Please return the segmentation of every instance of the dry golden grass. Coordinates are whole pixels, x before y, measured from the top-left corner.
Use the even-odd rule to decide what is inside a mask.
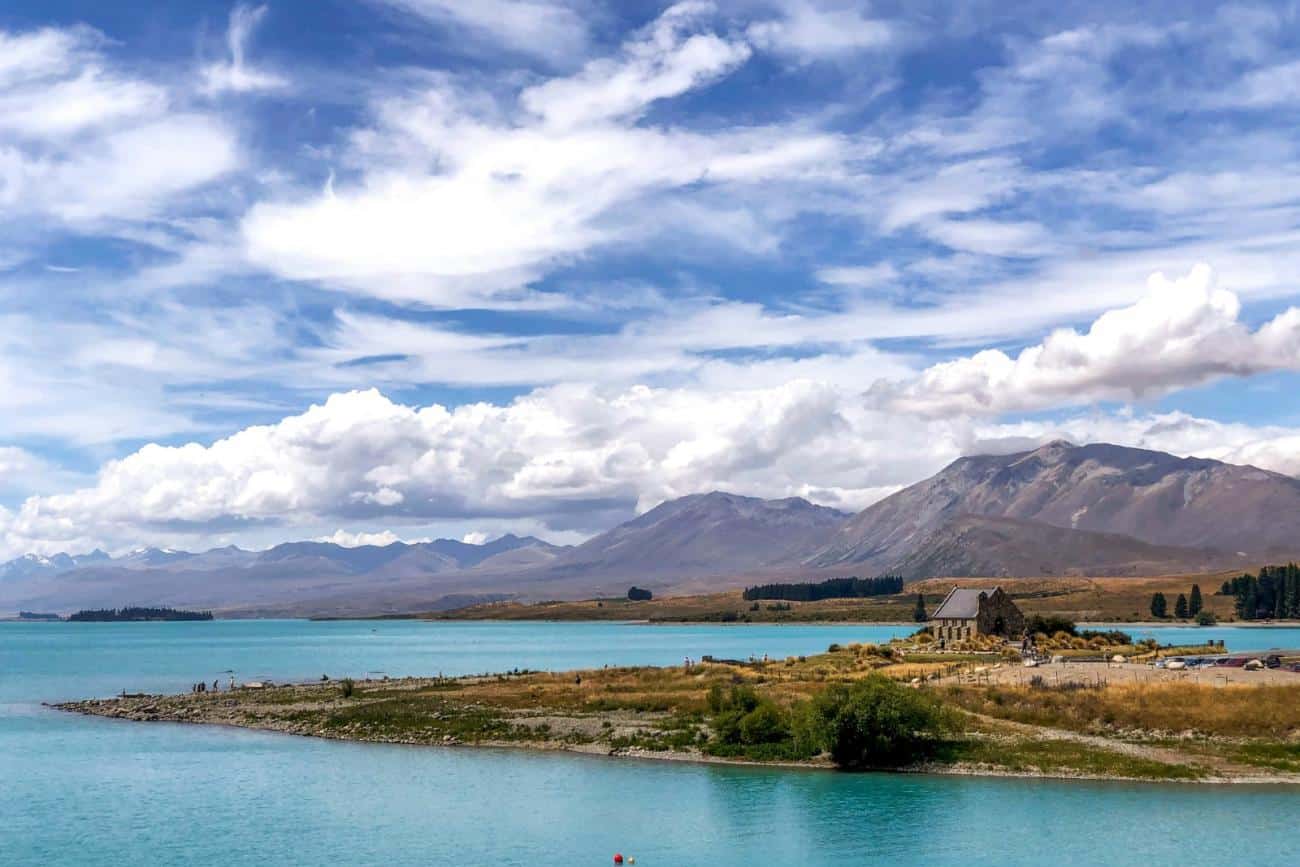
[[[1239,571],[1186,575],[1118,577],[936,578],[911,583],[901,595],[860,599],[842,599],[786,603],[744,601],[739,590],[705,594],[660,597],[648,602],[611,599],[535,603],[497,603],[426,615],[435,619],[571,620],[645,620],[663,622],[910,622],[917,592],[924,594],[928,611],[933,612],[952,587],[1002,585],[1026,614],[1056,614],[1082,622],[1126,622],[1151,620],[1149,607],[1152,594],[1162,591],[1167,597],[1171,608],[1179,593],[1189,594],[1192,584],[1200,584],[1205,609],[1226,622],[1234,617],[1232,598],[1214,595],[1224,581]]]
[[[985,687],[957,686],[946,688],[944,695],[967,709],[999,718],[1078,731],[1140,730],[1147,732],[1194,732],[1208,735],[1284,739],[1300,736],[1300,686],[1214,686],[1183,683],[1170,684],[1132,684],[1073,689],[1002,686]]]
[[[683,667],[620,667],[569,672],[561,674],[539,673],[446,681],[433,688],[440,694],[510,709],[545,708],[582,712],[620,709],[650,711],[702,712],[708,691],[715,685],[747,684],[783,703],[790,703],[813,693],[829,682],[845,682],[861,678],[891,665],[890,651],[871,645],[854,644],[811,657],[794,657],[747,664],[700,663],[687,670]],[[394,690],[406,687],[393,685]]]
[[[1202,592],[1204,608],[1225,622],[1234,616],[1233,598],[1214,595],[1225,580],[1240,573],[1236,571],[1186,575],[1123,577],[1081,577],[993,579],[947,578],[928,579],[909,586],[909,592],[923,592],[928,600],[932,594],[939,597],[954,587],[1001,585],[1026,614],[1056,614],[1080,621],[1150,621],[1150,599],[1155,592],[1166,594],[1171,609],[1179,593],[1189,594],[1193,584],[1199,584]]]
[[[835,599],[812,602],[779,603],[769,600],[754,602],[743,600],[741,590],[686,596],[668,596],[645,602],[633,602],[623,598],[543,602],[528,604],[513,602],[493,603],[421,616],[433,619],[552,620],[567,621],[607,620],[612,621],[643,620],[662,622],[894,622],[910,619],[915,596],[895,596],[860,599]]]

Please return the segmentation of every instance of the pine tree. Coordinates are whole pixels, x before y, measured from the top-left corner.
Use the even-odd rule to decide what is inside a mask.
[[[1167,600],[1163,593],[1158,592],[1153,595],[1150,606],[1151,614],[1158,619],[1163,619],[1167,617]]]
[[[1175,604],[1175,616],[1179,619],[1187,619],[1189,615],[1189,604],[1185,594],[1179,594]]]
[[[1191,593],[1189,601],[1189,614],[1193,617],[1200,613],[1203,607],[1203,600],[1201,591],[1198,584],[1194,584],[1191,589]]]
[[[913,615],[914,622],[924,622],[928,620],[928,617],[924,602],[923,595],[918,593],[916,599]]]
[[[1233,595],[1233,591],[1232,582],[1225,580],[1220,588],[1219,595],[1228,596]]]
[[[1240,615],[1243,619],[1250,620],[1256,619],[1258,615],[1258,594],[1255,586],[1253,583],[1248,586],[1240,603]]]

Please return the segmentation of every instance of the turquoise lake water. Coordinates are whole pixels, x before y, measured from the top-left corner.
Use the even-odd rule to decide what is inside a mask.
[[[508,751],[348,744],[214,727],[130,723],[60,714],[39,702],[141,690],[178,692],[195,680],[272,678],[467,673],[515,668],[551,669],[633,663],[679,663],[686,654],[737,657],[818,652],[832,642],[882,641],[911,627],[805,626],[658,626],[609,624],[220,621],[170,624],[0,624],[0,865],[55,864],[136,865],[606,865],[614,851],[635,855],[639,865],[1052,864],[1142,865],[1295,864],[1300,788],[1143,785],[933,777],[737,768]],[[1300,629],[1219,628],[1193,634],[1226,639],[1229,648],[1300,647]],[[1187,631],[1165,628],[1139,631],[1167,641],[1186,641]]]

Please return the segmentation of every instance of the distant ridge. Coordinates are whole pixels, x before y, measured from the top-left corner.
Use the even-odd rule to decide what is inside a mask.
[[[1187,562],[1229,564],[1245,557],[1265,558],[1295,553],[1300,546],[1300,480],[1259,469],[1197,458],[1180,458],[1161,452],[1103,444],[1079,446],[1057,440],[1034,450],[1007,455],[964,457],[938,473],[860,512],[838,529],[829,543],[805,561],[815,566],[859,565],[867,569],[900,569],[914,577],[945,573],[948,563],[924,558],[940,544],[939,531],[952,538],[951,523],[967,516],[1011,519],[1024,524],[1014,534],[1027,541],[1035,524],[1055,528],[1049,535],[1063,553],[1042,552],[1049,566],[1033,575],[1090,567],[1107,571],[1136,557],[1153,568],[1182,569]],[[1025,542],[1013,550],[1003,545],[1003,561],[983,560],[973,574],[1019,574],[1028,557]],[[1105,535],[1084,538],[1060,533],[1060,529]],[[1157,547],[1139,553],[1134,541]],[[1039,539],[1050,538],[1044,527]]]

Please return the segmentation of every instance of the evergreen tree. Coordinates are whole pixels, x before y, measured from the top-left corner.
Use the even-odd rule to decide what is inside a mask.
[[[1252,620],[1257,618],[1258,614],[1258,598],[1257,583],[1251,582],[1247,587],[1239,606],[1240,610],[1239,612],[1243,619]]]
[[[913,614],[915,622],[924,622],[928,620],[928,616],[926,610],[922,593],[918,593]]]
[[[1167,600],[1163,593],[1158,592],[1153,595],[1150,606],[1151,615],[1158,619],[1163,619],[1167,617]]]
[[[1189,615],[1189,604],[1185,594],[1179,594],[1175,604],[1175,616],[1180,619],[1186,619]]]
[[[1189,614],[1193,617],[1200,613],[1203,607],[1203,600],[1201,591],[1198,584],[1194,584],[1191,589],[1191,593],[1189,601]]]
[[[1228,596],[1233,594],[1232,582],[1225,580],[1220,588],[1219,595]]]

